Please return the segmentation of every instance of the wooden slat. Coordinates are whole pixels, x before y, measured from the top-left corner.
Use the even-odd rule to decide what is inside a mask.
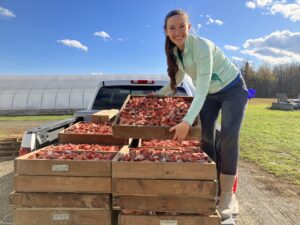
[[[111,225],[111,211],[98,210],[94,210],[88,209],[89,210],[79,209],[78,210],[72,209],[45,209],[17,208],[13,209],[13,213],[14,225],[100,225],[98,224],[105,225]]]
[[[91,118],[91,122],[98,123],[102,123],[109,122],[118,114],[119,110],[117,109],[111,109],[107,110],[102,110],[98,112],[93,114]]]
[[[64,131],[61,131],[58,136],[60,145],[61,144],[66,144],[70,143],[77,144],[93,144],[112,145],[123,145],[128,144],[128,138],[117,138],[112,135],[89,134],[80,134],[64,133]]]
[[[111,177],[111,161],[107,161],[105,160],[101,161],[85,160],[72,160],[74,161],[68,160],[44,160],[30,159],[31,156],[38,152],[33,152],[20,157],[15,160],[15,173],[19,174],[30,175],[48,175],[71,176],[88,176]]]
[[[119,225],[221,225],[221,220],[219,215],[201,216],[190,215],[168,216],[159,216],[137,215],[126,215],[120,214],[119,217]]]
[[[113,124],[112,130],[113,128],[113,134],[115,137],[132,138],[154,139],[164,139],[169,140],[173,138],[175,133],[173,132],[169,132],[170,127],[164,126],[138,126],[120,125],[118,124],[119,120],[119,117],[114,124]],[[200,139],[201,137],[201,128],[199,127],[191,127],[186,138],[188,140]]]
[[[205,199],[197,197],[173,196],[135,196],[131,195],[125,196],[126,195],[118,196],[113,195],[113,209],[122,209],[137,210],[150,211],[169,212],[173,212],[196,213],[200,213],[206,215],[210,215],[215,213],[216,209],[216,203],[214,199]]]
[[[116,162],[112,161],[112,178],[132,178],[155,179],[173,179],[196,180],[216,180],[217,176],[216,168],[215,163],[193,163],[161,162],[157,162],[153,163],[149,162]]]
[[[53,176],[41,176],[19,175],[15,175],[14,180],[14,190],[17,192],[64,192],[87,193],[111,193],[111,177],[75,177]]]
[[[106,210],[110,210],[110,194],[97,194],[79,193],[81,194],[75,193],[32,193],[16,192],[12,192],[9,196],[10,202],[11,207],[38,207],[42,208],[46,207],[47,208],[51,207],[56,208],[89,208]]]
[[[112,179],[112,193],[115,195],[148,195],[159,196],[163,195],[180,196],[193,196],[205,198],[210,199],[215,199],[216,195],[216,181],[200,181],[178,180],[157,180],[135,179]]]

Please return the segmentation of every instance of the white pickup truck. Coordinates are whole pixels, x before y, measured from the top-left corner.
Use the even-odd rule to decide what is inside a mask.
[[[89,121],[92,114],[100,110],[109,109],[120,109],[124,101],[128,94],[144,94],[146,95],[151,92],[154,92],[170,82],[168,76],[158,75],[105,75],[101,81],[97,92],[90,102],[86,110],[82,110],[75,113],[73,118],[63,120],[55,122],[39,127],[28,130],[24,133],[22,140],[20,151],[20,155],[22,155],[35,150],[58,142],[58,133],[64,129],[80,121]],[[195,89],[190,78],[185,77],[181,84],[178,85],[177,91],[176,95],[187,96],[194,96]],[[222,225],[235,225],[235,221],[231,218],[230,219],[222,222]]]
[[[133,94],[146,95],[151,92],[155,92],[169,82],[169,78],[164,75],[103,75],[99,83],[98,92],[93,97],[88,105],[87,109],[75,112],[74,117],[72,118],[55,122],[39,127],[28,130],[24,133],[20,150],[20,155],[33,151],[51,144],[55,144],[58,140],[58,133],[62,130],[79,121],[89,121],[92,114],[100,110],[109,109],[120,109],[124,101],[128,94]],[[194,95],[194,87],[190,79],[187,76],[178,87],[177,95],[192,96]]]

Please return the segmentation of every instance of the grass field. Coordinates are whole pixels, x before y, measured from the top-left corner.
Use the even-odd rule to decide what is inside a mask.
[[[245,159],[263,167],[268,171],[289,181],[298,185],[300,185],[300,110],[294,111],[288,111],[270,110],[269,108],[274,100],[272,99],[251,99],[248,106],[241,133],[241,150],[240,154],[241,158]]]

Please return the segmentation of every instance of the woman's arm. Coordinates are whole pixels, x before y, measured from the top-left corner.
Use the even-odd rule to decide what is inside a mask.
[[[190,107],[187,113],[183,119],[183,121],[187,122],[190,125],[192,125],[195,119],[199,113],[204,103],[206,97],[208,93],[210,83],[212,74],[213,60],[212,52],[209,46],[205,45],[204,46],[199,47],[195,49],[195,55],[194,55],[196,62],[197,66],[197,70],[196,87],[195,86],[196,92],[194,98]]]
[[[159,90],[156,94],[165,96],[171,93],[172,89],[171,88],[170,83],[169,83]],[[176,84],[179,85],[182,81],[184,77],[185,72],[182,69],[178,68],[178,72],[176,74]]]

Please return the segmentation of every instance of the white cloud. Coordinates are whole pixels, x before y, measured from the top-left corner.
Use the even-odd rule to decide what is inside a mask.
[[[296,4],[289,4],[275,3],[270,9],[271,14],[275,15],[277,13],[282,14],[285,18],[289,18],[291,21],[295,22],[300,20],[300,1],[298,1],[294,3]]]
[[[246,2],[246,7],[253,9],[257,8],[256,7],[256,6],[255,2],[251,1],[247,1],[249,2]]]
[[[224,47],[226,50],[237,51],[239,48],[240,47],[229,45],[225,45]]]
[[[68,46],[68,47],[77,48],[86,52],[88,51],[88,47],[86,46],[85,46],[78,41],[76,40],[62,39],[64,40],[57,40],[57,42],[62,44]]]
[[[241,61],[239,62],[244,61],[246,60],[243,58],[232,56],[232,59],[235,61]]]
[[[277,1],[267,0],[253,0],[255,1],[250,1],[246,2],[246,6],[251,9],[260,8],[265,10],[266,11],[262,13],[265,14],[272,14],[270,15],[280,14],[286,18],[290,19],[293,23],[300,20],[300,0],[295,0],[294,3],[289,3],[288,4],[286,0]]]
[[[1,7],[0,8],[0,16],[6,17],[10,18],[15,17],[17,16],[11,11],[5,8]]]
[[[215,23],[221,26],[222,24],[223,26],[223,21],[217,19],[216,18]]]
[[[272,0],[257,0],[255,1],[257,6],[260,7],[264,7],[272,3],[274,1]]]
[[[97,36],[98,36],[104,39],[105,40],[109,39],[110,37],[110,35],[104,31],[97,31],[99,32],[95,32],[94,35]]]
[[[197,28],[199,29],[203,26],[201,24],[197,24]]]
[[[212,24],[216,24],[222,26],[223,25],[223,21],[216,19],[214,19],[208,16],[208,18],[207,25]]]
[[[300,32],[293,33],[287,30],[282,31],[277,31],[270,34],[264,37],[254,39],[250,39],[245,42],[243,46],[244,46],[245,50],[241,51],[241,53],[253,56],[260,60],[273,64],[278,63],[285,63],[300,62]]]

